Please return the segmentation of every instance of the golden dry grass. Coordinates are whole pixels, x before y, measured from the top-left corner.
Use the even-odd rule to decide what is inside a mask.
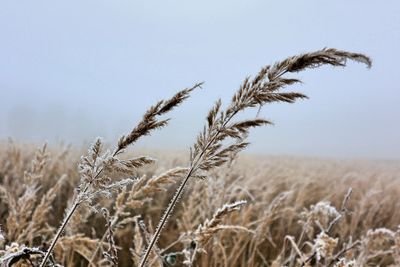
[[[307,158],[267,157],[245,155],[223,167],[211,172],[207,181],[198,180],[189,186],[158,245],[160,255],[173,266],[182,266],[186,256],[182,252],[189,253],[192,240],[202,244],[193,266],[282,266],[294,258],[296,266],[300,266],[300,259],[310,257],[318,244],[324,249],[325,243],[318,239],[322,227],[326,227],[335,217],[349,188],[354,189],[346,206],[349,211],[334,225],[329,233],[329,238],[333,238],[332,251],[321,263],[322,267],[350,243],[361,242],[338,258],[356,260],[356,266],[387,266],[400,264],[397,228],[400,220],[400,211],[397,199],[400,192],[400,162],[349,161],[327,160]],[[9,143],[1,146],[0,172],[1,192],[1,224],[5,238],[1,244],[4,254],[19,251],[23,246],[45,248],[61,221],[68,203],[79,180],[77,161],[83,150],[52,147],[43,152],[30,145]],[[138,192],[129,212],[129,218],[114,230],[114,234],[120,266],[130,266],[137,261],[146,240],[144,232],[140,225],[142,220],[147,227],[147,231],[152,232],[179,180],[162,181],[154,179],[167,170],[187,164],[187,158],[181,153],[156,152],[145,152],[159,159],[156,163],[141,170],[137,175],[146,175],[141,184],[148,186]],[[55,261],[66,266],[86,266],[98,242],[106,230],[106,222],[101,213],[94,213],[87,207],[75,215],[55,249]],[[216,211],[227,203],[233,203],[242,200],[248,200],[241,208],[223,215],[218,223],[207,229]],[[23,193],[28,186],[27,177],[38,176],[41,184],[35,192]],[[101,200],[100,205],[114,212],[117,193],[110,198]],[[303,256],[298,256],[292,246],[291,241],[295,242]],[[97,260],[101,261],[103,256],[99,254]],[[303,231],[305,236],[299,241]]]

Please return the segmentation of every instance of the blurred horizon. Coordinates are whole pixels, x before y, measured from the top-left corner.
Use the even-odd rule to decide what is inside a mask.
[[[171,96],[177,91],[205,80],[204,89],[193,92],[192,96],[168,116],[172,118],[169,126],[140,141],[138,147],[184,150],[189,148],[202,128],[208,111],[219,97],[226,106],[245,77],[256,74],[261,67],[297,54],[329,47],[366,54],[373,59],[373,67],[369,70],[363,65],[350,61],[345,68],[324,67],[290,75],[301,79],[305,83],[288,89],[305,93],[310,99],[291,104],[276,104],[264,107],[260,115],[276,124],[251,131],[249,153],[338,158],[400,159],[400,127],[398,118],[400,114],[400,77],[397,66],[400,59],[400,3],[396,1],[337,1],[333,2],[311,1],[203,1],[198,3],[175,1],[109,1],[99,0],[58,2],[47,1],[3,1],[0,5],[0,118],[0,141],[9,137],[26,142],[70,143],[78,146],[89,143],[98,135],[111,144],[117,141],[119,136],[130,131],[147,109],[157,101]],[[256,109],[240,115],[252,118],[257,113]]]

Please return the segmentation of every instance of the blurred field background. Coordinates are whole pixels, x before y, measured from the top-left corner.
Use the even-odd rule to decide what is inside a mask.
[[[176,242],[183,235],[195,231],[199,224],[212,217],[214,212],[225,204],[244,199],[249,201],[241,210],[224,218],[224,225],[241,225],[252,232],[232,229],[218,231],[205,248],[206,254],[200,254],[195,266],[283,266],[283,260],[289,258],[291,249],[284,237],[291,236],[297,241],[303,230],[307,229],[305,237],[298,246],[308,252],[307,245],[313,244],[320,227],[315,224],[318,220],[324,225],[335,218],[332,209],[339,212],[344,198],[349,188],[354,188],[347,205],[349,212],[332,229],[331,236],[338,240],[334,248],[335,254],[350,243],[361,239],[361,245],[343,255],[349,258],[347,265],[334,266],[399,266],[399,249],[397,229],[400,218],[400,212],[398,199],[400,165],[398,161],[356,161],[293,157],[262,157],[245,154],[227,166],[212,172],[207,181],[196,181],[190,185],[159,244],[160,249],[168,248],[163,255],[181,250],[185,242]],[[44,205],[35,195],[28,203],[14,202],[20,192],[25,190],[23,177],[32,172],[32,159],[39,159],[42,149],[31,145],[16,143],[4,143],[1,147],[0,171],[1,193],[1,224],[7,239],[15,241],[7,247],[15,250],[20,246],[44,246],[59,225],[67,204],[79,180],[77,161],[86,148],[48,147],[39,173],[41,182],[36,196],[46,196]],[[100,213],[91,214],[90,209],[84,208],[72,220],[55,251],[58,262],[67,266],[86,266],[99,239],[105,230],[105,222]],[[140,215],[152,232],[170,197],[179,180],[155,185],[158,189],[144,193],[138,197],[138,204],[132,215]],[[119,256],[120,266],[130,266],[138,260],[128,249],[140,250],[141,242],[137,222],[133,221],[115,231],[116,244],[121,248]],[[145,175],[144,182],[174,167],[187,165],[187,153],[173,151],[138,151],[138,155],[150,155],[158,159],[157,163],[140,171],[139,175]],[[111,209],[115,203],[115,196],[102,200],[101,205]],[[37,212],[38,206],[50,208],[36,215],[34,223],[29,219],[30,214]],[[183,266],[183,257],[178,255],[174,264],[164,266]],[[44,195],[58,184],[55,190],[56,198]],[[312,219],[308,228],[303,227],[308,218]],[[349,259],[356,259],[358,263],[351,263]]]

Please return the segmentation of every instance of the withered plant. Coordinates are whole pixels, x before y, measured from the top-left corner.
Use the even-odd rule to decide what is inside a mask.
[[[371,61],[367,56],[329,48],[294,56],[263,68],[252,78],[246,78],[226,106],[219,99],[207,114],[204,128],[197,137],[188,157],[167,151],[140,151],[140,155],[158,154],[157,165],[153,157],[136,155],[126,149],[143,137],[167,125],[169,120],[162,117],[184,101],[199,84],[179,92],[170,99],[158,102],[147,110],[140,122],[111,149],[105,146],[100,138],[96,139],[85,156],[78,161],[81,150],[69,147],[61,149],[44,146],[38,149],[12,141],[0,147],[0,266],[158,266],[198,266],[202,267],[261,266],[341,266],[396,266],[400,264],[400,232],[397,228],[400,220],[400,212],[396,204],[400,186],[398,164],[378,163],[343,162],[238,155],[248,144],[250,129],[272,123],[258,116],[263,105],[277,102],[292,103],[308,97],[300,92],[285,91],[286,87],[301,83],[299,79],[287,75],[323,65],[345,66],[349,59],[371,66]],[[255,117],[243,120],[238,119],[240,112],[255,108]],[[180,200],[181,207],[173,211]]]

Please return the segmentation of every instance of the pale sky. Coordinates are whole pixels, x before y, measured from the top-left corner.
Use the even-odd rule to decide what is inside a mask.
[[[167,128],[143,139],[138,146],[152,148],[185,149],[191,147],[197,133],[202,129],[207,111],[219,96],[226,104],[246,75],[254,75],[263,66],[299,53],[330,47],[368,54],[373,60],[373,68],[369,70],[360,64],[350,62],[347,68],[324,67],[294,75],[304,81],[303,85],[292,88],[307,94],[311,98],[293,105],[281,104],[265,107],[260,115],[273,121],[275,126],[252,130],[250,151],[263,154],[321,156],[326,157],[400,159],[400,76],[399,72],[400,52],[400,1],[345,0],[247,1],[222,0],[216,1],[141,1],[127,0],[11,1],[0,1],[0,140],[10,137],[29,142],[65,142],[79,145],[101,135],[108,143],[114,143],[119,136],[131,129],[150,105],[200,81],[205,81],[204,89],[194,93],[190,99],[170,115],[173,119]],[[243,115],[250,117],[255,116],[256,110]]]

